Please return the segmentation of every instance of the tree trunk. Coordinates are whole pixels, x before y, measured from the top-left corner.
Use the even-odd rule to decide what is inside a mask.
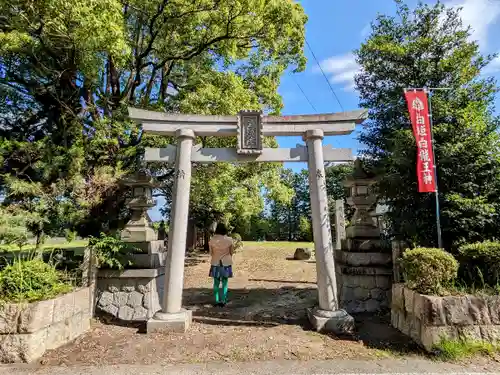
[[[37,231],[36,236],[35,253],[37,258],[41,259],[43,256],[43,242],[42,244],[43,238],[43,234],[44,234],[43,230],[39,230],[41,231]]]
[[[291,242],[292,240],[292,207],[289,207],[288,210],[288,242]]]
[[[203,249],[205,252],[209,252],[209,248],[210,232],[206,229],[204,229],[204,244]]]

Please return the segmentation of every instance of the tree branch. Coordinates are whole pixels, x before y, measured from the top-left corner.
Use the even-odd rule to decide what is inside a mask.
[[[163,103],[167,97],[167,93],[169,81],[169,77],[172,70],[174,66],[174,62],[172,60],[171,62],[164,65],[161,69],[161,74],[160,95],[160,101]]]
[[[153,86],[158,69],[154,68],[153,69],[147,85],[146,88],[142,103],[144,107],[145,106],[149,103],[149,101],[150,96]]]
[[[108,59],[110,77],[111,95],[112,95],[111,100],[113,109],[118,109],[121,98],[120,82],[119,79],[118,72],[114,64],[113,59],[109,54]]]

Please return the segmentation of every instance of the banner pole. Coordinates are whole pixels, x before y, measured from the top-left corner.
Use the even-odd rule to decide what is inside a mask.
[[[436,220],[437,232],[438,248],[442,249],[442,238],[440,218],[440,209],[438,188],[437,171],[437,164],[434,143],[433,127],[432,104],[432,89],[424,89],[429,95],[428,101],[429,109],[429,113],[428,113],[430,129],[431,136],[431,140],[432,152],[434,160],[433,167],[434,167],[435,189],[435,198]]]

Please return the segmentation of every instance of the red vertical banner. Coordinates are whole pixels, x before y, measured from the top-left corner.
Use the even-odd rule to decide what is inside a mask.
[[[436,186],[434,166],[434,157],[433,152],[428,103],[427,95],[425,91],[420,90],[418,91],[406,91],[405,96],[407,103],[417,147],[417,175],[419,192],[436,192]]]

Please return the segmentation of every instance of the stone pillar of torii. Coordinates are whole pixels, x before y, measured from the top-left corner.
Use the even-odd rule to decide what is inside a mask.
[[[185,331],[191,323],[191,311],[182,308],[184,268],[192,163],[231,162],[308,162],[310,195],[317,276],[318,306],[308,310],[308,316],[316,329],[341,333],[352,330],[355,321],[343,310],[339,309],[326,186],[324,162],[348,162],[353,160],[351,149],[338,149],[323,145],[323,136],[345,135],[353,132],[356,125],[362,123],[367,117],[367,111],[361,110],[321,115],[265,116],[260,112],[242,111],[236,116],[170,114],[133,108],[129,108],[129,118],[143,125],[143,131],[152,134],[177,137],[177,145],[164,148],[150,148],[145,150],[145,161],[175,163],[175,171],[162,308],[147,324],[147,331],[169,330]],[[294,136],[301,135],[307,145],[290,148],[263,148],[263,136]],[[194,144],[196,136],[237,137],[237,148],[203,148]]]

